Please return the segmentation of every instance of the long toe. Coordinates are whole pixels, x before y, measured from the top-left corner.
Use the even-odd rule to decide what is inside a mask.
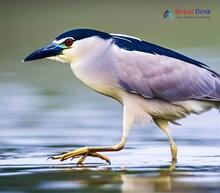
[[[88,153],[89,153],[88,148],[86,147],[82,148],[80,148],[73,151],[68,152],[60,155],[54,156],[51,157],[51,159],[63,161],[68,159],[71,158],[73,159],[74,158],[78,157],[83,156]]]
[[[76,158],[81,157],[77,163],[77,165],[82,165],[82,164],[85,160],[87,157],[88,156],[97,157],[101,159],[106,161],[109,164],[111,164],[110,160],[109,159],[109,158],[104,155],[98,153],[94,151],[90,150],[86,147],[81,148],[77,149],[76,150],[65,153],[60,155],[49,157],[48,159],[58,160],[62,161],[66,160],[70,158],[72,159]]]
[[[109,165],[111,165],[111,161],[110,160],[107,156],[100,154],[96,152],[92,152],[88,155],[90,156],[97,157],[101,159],[106,161]]]

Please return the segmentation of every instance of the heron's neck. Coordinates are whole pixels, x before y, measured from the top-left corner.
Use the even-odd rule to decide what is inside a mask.
[[[71,68],[76,77],[80,80],[86,85],[90,88],[96,91],[115,98],[112,94],[115,93],[111,90],[115,89],[116,81],[116,73],[114,67],[114,62],[113,57],[109,51],[108,54],[104,53],[98,56],[93,55],[92,57],[85,58],[78,61],[79,62],[73,63],[71,64]]]

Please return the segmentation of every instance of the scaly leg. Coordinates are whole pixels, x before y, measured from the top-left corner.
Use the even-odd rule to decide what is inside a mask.
[[[118,151],[124,148],[126,141],[127,136],[130,129],[132,125],[133,121],[133,115],[131,114],[127,105],[124,105],[123,122],[123,134],[121,139],[119,143],[113,146],[107,147],[85,147],[77,149],[73,151],[68,152],[60,155],[49,157],[52,159],[63,161],[68,159],[70,158],[74,159],[75,158],[81,157],[77,163],[77,165],[83,163],[87,157],[88,156],[97,157],[104,160],[108,163],[110,164],[110,162],[109,158],[101,154],[100,154],[96,152],[114,151]]]
[[[176,164],[177,160],[177,147],[174,141],[173,140],[169,130],[168,121],[164,119],[154,119],[154,121],[159,128],[162,129],[168,138],[170,146],[172,158],[172,163],[175,164]]]

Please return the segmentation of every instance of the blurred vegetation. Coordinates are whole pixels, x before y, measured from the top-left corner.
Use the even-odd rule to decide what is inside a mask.
[[[59,82],[68,83],[72,74],[67,66],[53,62],[45,60],[24,64],[21,63],[23,58],[32,51],[52,41],[56,36],[65,31],[74,28],[93,28],[109,32],[121,33],[133,35],[154,43],[159,44],[172,49],[179,49],[193,47],[216,47],[220,45],[220,27],[219,23],[220,19],[220,4],[218,0],[204,1],[193,0],[182,1],[160,0],[156,1],[142,0],[132,1],[134,0],[113,0],[109,1],[105,0],[36,0],[22,0],[18,1],[6,0],[0,0],[0,25],[1,23],[0,38],[1,43],[0,50],[0,81],[16,80],[19,79],[30,83],[43,81],[45,83],[51,82],[55,77],[60,76]],[[161,16],[166,9],[173,10],[176,8],[183,9],[201,8],[202,9],[211,8],[211,15],[209,19],[165,19]]]
[[[220,28],[219,22],[220,16],[220,5],[219,1],[200,1],[196,0],[190,1],[165,1],[161,0],[157,1],[141,0],[134,1],[130,0],[114,0],[110,1],[104,0],[53,0],[43,0],[33,1],[29,0],[11,1],[13,0],[6,1],[1,1],[0,11],[1,19],[1,41],[5,42],[4,48],[16,52],[29,51],[29,47],[38,46],[52,40],[55,37],[62,32],[69,29],[81,27],[94,28],[106,31],[125,33],[137,36],[153,42],[171,47],[186,47],[210,45],[220,45],[220,40],[219,36]],[[178,19],[166,20],[161,16],[166,9],[173,10],[176,8],[183,9],[201,8],[202,9],[211,8],[211,15],[210,19]]]

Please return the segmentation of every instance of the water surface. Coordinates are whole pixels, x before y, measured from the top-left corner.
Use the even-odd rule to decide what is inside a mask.
[[[88,158],[84,167],[76,167],[76,160],[60,162],[55,160],[46,160],[49,156],[54,155],[84,146],[112,145],[118,142],[121,136],[122,116],[122,109],[120,105],[110,99],[103,97],[80,86],[75,87],[72,92],[67,92],[64,88],[56,92],[49,88],[47,92],[43,91],[39,87],[18,82],[0,84],[2,109],[0,113],[1,117],[0,122],[1,129],[0,136],[0,192],[14,192],[18,193],[25,192],[194,192],[220,192],[220,134],[219,127],[220,123],[219,114],[216,110],[211,111],[200,116],[193,115],[179,122],[184,126],[171,126],[174,138],[179,148],[179,161],[175,170],[171,172],[167,170],[170,163],[170,155],[168,142],[163,133],[155,125],[149,125],[145,127],[136,126],[131,131],[126,148],[120,152],[104,153],[111,159],[112,165],[108,165],[98,158]]]

